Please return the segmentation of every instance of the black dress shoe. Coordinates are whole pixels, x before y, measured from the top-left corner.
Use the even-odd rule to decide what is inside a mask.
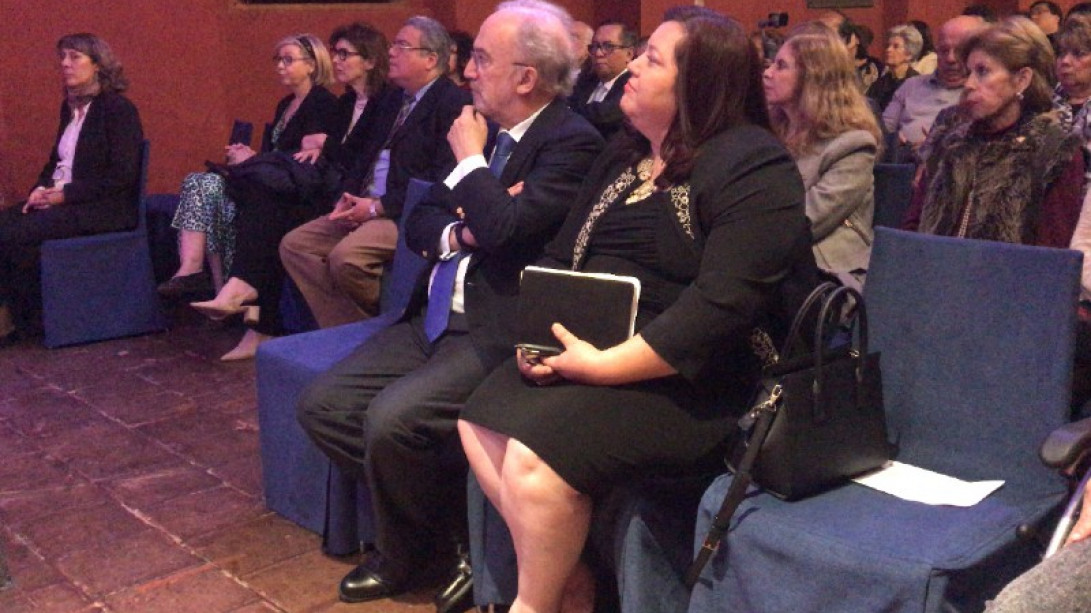
[[[461,613],[474,608],[473,597],[473,584],[472,569],[468,557],[463,554],[459,560],[454,571],[445,586],[436,596],[434,600],[437,613]]]
[[[340,601],[351,603],[364,602],[393,596],[403,593],[405,590],[401,583],[382,576],[380,566],[371,560],[357,567],[343,578],[339,586]]]
[[[157,291],[162,297],[176,299],[184,298],[203,297],[214,293],[210,274],[205,271],[192,274],[172,277],[158,286]]]

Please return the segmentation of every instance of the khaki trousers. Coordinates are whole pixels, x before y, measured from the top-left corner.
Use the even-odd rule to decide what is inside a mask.
[[[282,263],[307,301],[318,324],[323,328],[354,322],[377,314],[379,310],[380,286],[384,265],[392,259],[396,245],[398,229],[394,221],[382,218],[370,220],[353,229],[348,225],[322,216],[293,229],[281,240],[279,252]]]

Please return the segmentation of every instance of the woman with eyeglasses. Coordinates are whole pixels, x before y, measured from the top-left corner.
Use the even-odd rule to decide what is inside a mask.
[[[56,44],[58,65],[64,92],[56,141],[49,158],[26,200],[0,211],[0,344],[13,337],[17,327],[22,333],[35,334],[40,328],[40,245],[46,240],[124,230],[137,226],[136,197],[140,175],[142,128],[138,110],[122,93],[129,87],[121,65],[105,41],[92,34],[79,33],[64,36]]]
[[[160,294],[168,298],[202,297],[220,288],[232,264],[235,244],[235,204],[226,194],[224,176],[215,172],[197,172],[187,175],[181,185],[180,202],[172,224],[179,232],[179,252],[180,266],[173,277],[159,286]],[[320,39],[310,34],[298,34],[281,39],[274,47],[273,66],[280,82],[291,92],[279,101],[275,112],[271,134],[262,145],[262,151],[280,151],[294,153],[301,159],[311,159],[321,148],[333,117],[337,99],[326,88],[332,81],[333,71],[328,51]],[[227,166],[237,165],[258,153],[246,143],[229,143],[225,149]],[[211,276],[205,270],[206,256],[210,264]]]

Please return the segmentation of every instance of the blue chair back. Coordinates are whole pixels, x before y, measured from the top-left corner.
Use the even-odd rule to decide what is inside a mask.
[[[426,260],[406,246],[404,228],[412,210],[427,194],[433,184],[413,177],[408,184],[403,209],[399,223],[399,230],[396,248],[393,260],[384,275],[380,303],[380,313],[402,313],[408,304],[417,280],[427,264]]]
[[[1056,492],[1056,476],[1039,462],[1035,451],[1048,433],[1068,419],[1078,284],[1082,258],[1079,252],[927,235],[877,228],[865,294],[871,325],[871,348],[881,352],[884,397],[891,435],[900,446],[899,460],[966,480],[1004,479],[1009,485],[999,492],[1023,490],[1024,494]]]
[[[900,227],[909,205],[912,191],[912,181],[917,167],[912,164],[887,164],[881,163],[874,166],[874,186],[875,208],[873,225],[896,228]]]

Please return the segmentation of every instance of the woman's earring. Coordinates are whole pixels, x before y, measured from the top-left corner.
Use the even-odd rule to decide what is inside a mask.
[[[1021,101],[1023,101],[1024,97],[1024,95],[1023,91],[1018,91],[1016,94],[1016,98]]]

